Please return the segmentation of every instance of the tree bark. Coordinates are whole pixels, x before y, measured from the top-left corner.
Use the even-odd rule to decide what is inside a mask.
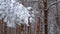
[[[46,10],[48,6],[47,1],[48,3],[48,0],[44,0],[44,14],[45,20],[44,18],[45,26],[45,34],[48,34],[48,10]]]
[[[36,34],[41,34],[41,26],[40,17],[39,16],[37,22],[36,26],[37,24],[36,29]]]

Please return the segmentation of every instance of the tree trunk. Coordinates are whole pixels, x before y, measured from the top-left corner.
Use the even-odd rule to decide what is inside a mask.
[[[48,34],[48,13],[47,6],[48,8],[47,1],[49,0],[44,0],[44,14],[45,20],[44,18],[45,26],[45,34]]]

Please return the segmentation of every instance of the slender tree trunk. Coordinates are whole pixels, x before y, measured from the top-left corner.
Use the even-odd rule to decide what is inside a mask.
[[[59,17],[58,12],[59,12],[58,9],[58,0],[56,0],[56,8],[57,12],[56,17],[56,24],[60,27]],[[58,30],[57,29],[56,34],[59,34]],[[58,27],[57,26],[57,28],[58,28]]]
[[[59,18],[58,11],[59,13],[58,8],[58,0],[56,0],[56,5],[57,15],[56,13],[57,17],[56,16],[57,25],[59,25],[60,26]]]
[[[0,21],[0,28],[1,26],[1,19]],[[0,29],[0,34],[1,32],[1,27]]]
[[[40,15],[43,19],[42,13],[42,9],[44,7],[42,6],[43,2],[40,0],[38,0],[38,7],[40,14]],[[42,28],[43,24],[41,23],[42,21],[42,19],[39,20],[41,20],[40,23],[40,34],[42,34]]]
[[[1,19],[0,21],[0,25],[1,29],[0,27],[0,33],[3,34],[3,26],[2,28],[3,24]]]
[[[17,26],[16,30],[16,34],[21,34],[21,26]]]
[[[26,34],[26,25],[24,25],[24,34]]]
[[[44,0],[44,12],[45,20],[44,18],[45,26],[45,34],[48,34],[48,14],[47,5],[48,7],[47,2],[49,0]]]
[[[7,25],[3,20],[5,19],[2,19],[2,28],[3,26],[2,31],[3,33],[1,34],[7,34]]]
[[[3,23],[3,34],[7,34],[7,24],[5,23]]]
[[[41,25],[40,18],[39,16],[38,18],[37,22],[36,26],[37,24],[36,30],[36,34],[41,34],[41,27],[40,23]]]

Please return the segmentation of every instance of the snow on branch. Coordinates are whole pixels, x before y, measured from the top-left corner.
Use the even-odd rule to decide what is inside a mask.
[[[29,16],[30,18],[30,22],[34,23],[32,21],[32,20],[35,21],[35,17],[33,9],[31,12],[30,10],[31,8],[28,9],[21,4],[18,4],[20,3],[15,1],[17,0],[9,0],[3,1],[5,0],[0,0],[0,19],[1,21],[3,17],[4,18],[4,22],[6,22],[8,27],[12,27],[16,28],[16,23],[17,25],[26,24],[28,26],[29,26],[28,22],[28,18]],[[30,13],[31,13],[31,14],[30,15]],[[6,16],[6,17],[5,18],[5,16]],[[32,17],[30,17],[30,16],[31,16]]]

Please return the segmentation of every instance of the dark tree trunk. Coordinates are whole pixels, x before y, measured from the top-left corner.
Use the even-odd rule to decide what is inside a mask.
[[[44,18],[45,26],[45,34],[48,34],[48,14],[47,5],[47,1],[49,0],[44,0],[44,12],[45,20]]]

